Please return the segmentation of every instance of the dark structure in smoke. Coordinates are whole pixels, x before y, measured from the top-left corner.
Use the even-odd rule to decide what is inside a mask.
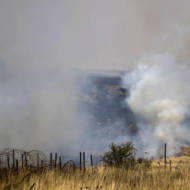
[[[130,109],[125,103],[125,99],[128,94],[128,90],[121,87],[121,83],[122,77],[123,72],[102,72],[89,72],[88,74],[82,77],[82,84],[79,91],[79,99],[78,112],[82,118],[85,118],[86,122],[88,119],[87,126],[88,124],[87,131],[89,128],[89,134],[93,136],[94,139],[102,141],[102,143],[107,145],[111,143],[116,141],[121,142],[123,137],[134,137],[137,133],[136,119],[134,113]],[[83,111],[81,113],[81,107]]]

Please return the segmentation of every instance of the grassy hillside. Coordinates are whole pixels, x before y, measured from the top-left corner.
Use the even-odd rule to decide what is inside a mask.
[[[8,173],[1,171],[1,178],[0,189],[7,190],[12,190],[16,189],[21,190],[98,190],[132,190],[136,189],[141,190],[180,190],[178,189],[188,190],[190,186],[190,161],[188,157],[184,157],[180,158],[172,158],[172,168],[169,167],[169,163],[166,169],[164,169],[163,164],[163,160],[153,161],[152,165],[150,169],[146,169],[142,164],[137,166],[135,169],[127,170],[123,168],[106,168],[102,166],[95,168],[92,172],[92,168],[87,168],[85,172],[81,171],[77,168],[74,172],[73,169],[65,171],[44,169],[36,171],[26,170],[20,170],[18,175],[10,171]],[[162,163],[159,166],[158,162]]]

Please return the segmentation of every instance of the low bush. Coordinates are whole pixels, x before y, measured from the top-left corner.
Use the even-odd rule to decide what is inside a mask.
[[[103,163],[109,166],[117,166],[115,167],[125,166],[127,167],[132,166],[136,163],[135,158],[135,154],[136,150],[134,146],[131,142],[127,142],[127,143],[119,145],[117,145],[113,143],[110,146],[110,148],[111,150],[105,153],[102,158]]]
[[[138,158],[136,161],[135,156],[136,150],[134,146],[131,142],[129,142],[119,145],[117,145],[113,143],[110,146],[110,151],[109,151],[105,153],[104,154],[102,158],[103,163],[108,166],[120,167],[133,168],[134,168],[134,166],[141,164],[146,168],[150,168],[151,164],[151,160],[146,159],[142,158]]]

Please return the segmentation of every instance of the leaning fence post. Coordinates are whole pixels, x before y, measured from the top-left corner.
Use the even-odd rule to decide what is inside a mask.
[[[167,146],[165,142],[164,151],[164,165],[166,169],[166,166],[167,162],[166,157],[167,156],[166,151],[167,147],[165,146]]]
[[[85,164],[85,152],[83,152],[83,171],[85,172],[86,169]]]
[[[79,161],[80,165],[80,172],[82,169],[82,152],[80,152],[80,163]]]
[[[13,170],[15,166],[15,150],[13,148],[12,157],[12,163],[13,161],[12,165]]]

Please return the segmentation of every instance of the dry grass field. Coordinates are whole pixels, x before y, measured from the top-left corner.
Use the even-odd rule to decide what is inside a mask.
[[[36,171],[26,170],[20,170],[18,174],[11,172],[7,172],[1,171],[0,186],[0,190],[137,190],[190,190],[190,161],[189,157],[181,157],[177,158],[171,158],[172,162],[172,168],[169,167],[169,163],[168,161],[166,170],[163,166],[163,159],[155,161],[153,161],[151,168],[147,169],[142,164],[133,169],[127,170],[123,168],[112,168],[100,166],[92,172],[92,168],[87,168],[85,172],[79,170],[79,169],[67,171],[53,170],[45,169]]]

